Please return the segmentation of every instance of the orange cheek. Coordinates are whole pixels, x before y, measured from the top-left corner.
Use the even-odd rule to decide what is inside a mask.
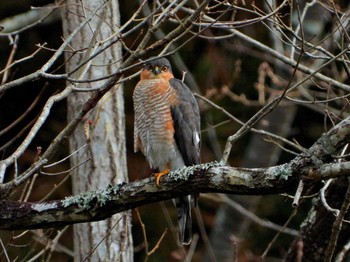
[[[165,72],[162,72],[161,74],[163,79],[168,80],[172,79],[173,77],[174,79],[174,75],[170,72],[169,71]]]
[[[143,69],[140,74],[140,76],[141,80],[145,79],[149,79],[153,78],[153,74],[149,71],[145,69]]]

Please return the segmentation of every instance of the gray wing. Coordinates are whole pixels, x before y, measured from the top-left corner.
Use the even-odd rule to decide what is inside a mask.
[[[173,78],[169,81],[171,86],[176,90],[179,102],[174,106],[172,106],[171,110],[175,131],[174,136],[175,140],[186,166],[194,165],[200,163],[200,115],[197,102],[193,94],[187,86],[182,81]],[[192,238],[192,229],[191,206],[191,196],[180,197],[175,199],[175,203],[178,217],[179,233],[179,242],[187,245],[190,243]],[[194,201],[196,202],[196,196],[193,197]]]
[[[176,90],[179,102],[179,103],[171,108],[172,117],[174,122],[174,126],[175,132],[174,137],[183,159],[186,166],[195,165],[200,163],[200,116],[198,104],[193,94],[189,88],[181,81],[174,78],[169,81],[171,86]]]

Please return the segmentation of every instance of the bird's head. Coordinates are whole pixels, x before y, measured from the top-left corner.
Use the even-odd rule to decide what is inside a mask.
[[[169,80],[170,79],[174,77],[173,75],[171,66],[169,61],[165,58],[159,58],[146,63],[145,63],[141,72],[141,78],[142,80],[147,79],[153,79],[160,78]]]

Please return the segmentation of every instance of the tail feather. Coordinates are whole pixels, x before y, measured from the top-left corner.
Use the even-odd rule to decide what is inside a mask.
[[[178,219],[179,235],[179,242],[185,245],[189,245],[192,239],[192,226],[191,205],[191,195],[179,198],[177,198],[174,200],[177,212]]]

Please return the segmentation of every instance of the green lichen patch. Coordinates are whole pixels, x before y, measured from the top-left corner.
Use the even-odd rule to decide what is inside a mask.
[[[98,207],[104,206],[107,202],[112,200],[118,193],[122,184],[119,184],[115,186],[109,185],[106,189],[100,190],[92,190],[88,192],[80,194],[76,196],[71,196],[67,197],[62,201],[62,205],[63,207],[67,207],[71,205],[78,205],[78,207],[84,210],[90,209],[91,208],[95,206],[100,206]]]
[[[266,180],[288,180],[292,175],[292,171],[293,171],[290,165],[279,165],[281,166],[277,166],[269,168],[268,168],[266,172],[267,176],[266,175]]]
[[[171,171],[168,175],[168,177],[173,179],[176,181],[186,181],[197,172],[201,172],[209,170],[211,168],[216,167],[223,166],[223,164],[222,162],[212,161],[214,162],[210,162],[202,164],[190,166],[185,167],[177,170]]]

